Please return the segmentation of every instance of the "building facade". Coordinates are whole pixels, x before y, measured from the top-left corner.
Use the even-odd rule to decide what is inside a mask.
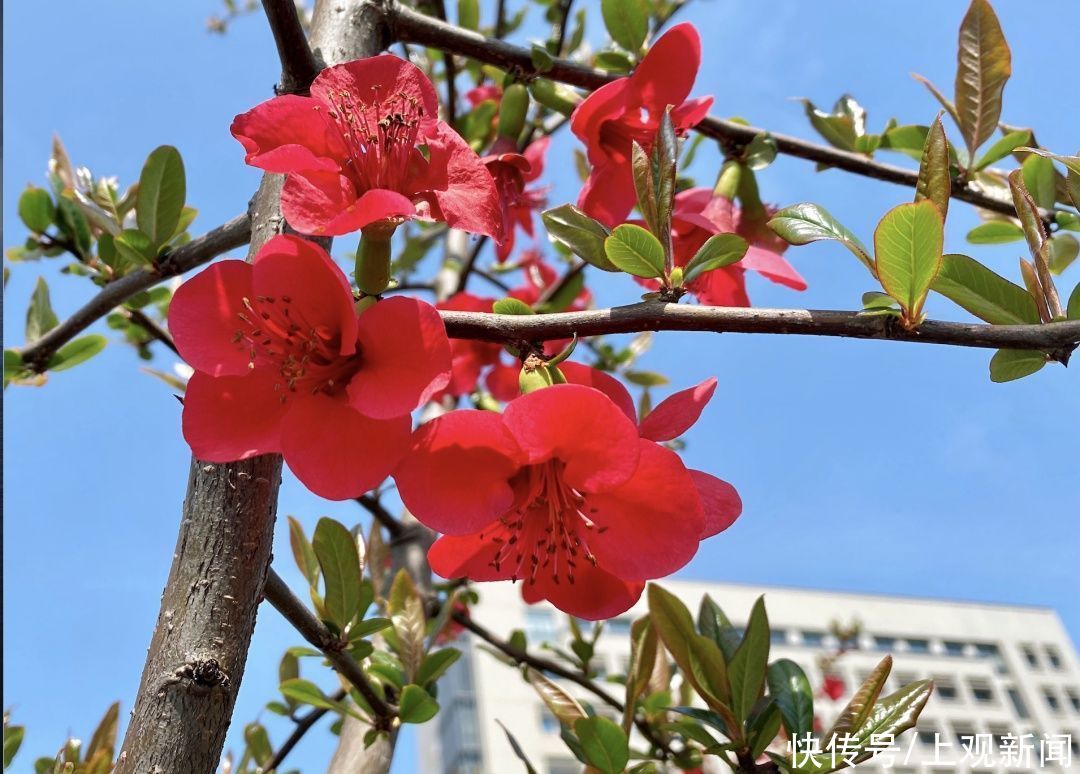
[[[737,626],[743,625],[757,596],[763,592],[773,634],[769,660],[786,657],[800,663],[816,687],[823,683],[817,659],[839,646],[829,624],[859,622],[860,636],[830,671],[844,681],[846,693],[835,701],[819,694],[814,707],[828,724],[883,656],[892,653],[895,664],[884,694],[914,680],[931,677],[937,685],[916,730],[903,735],[887,754],[857,766],[859,772],[975,772],[1080,771],[1080,660],[1055,611],[1044,608],[713,583],[666,580],[662,584],[694,610],[707,592]],[[503,774],[524,770],[498,723],[513,734],[541,774],[578,774],[582,769],[559,738],[559,724],[517,672],[477,647],[476,639],[465,635],[458,644],[465,652],[439,685],[440,714],[420,729],[420,758],[423,774]],[[524,606],[515,585],[485,584],[471,615],[482,625],[504,635],[517,628],[526,631],[530,650],[545,641],[564,646],[569,637],[566,616],[548,605]],[[597,660],[606,674],[625,674],[629,662],[631,621],[647,611],[643,599],[635,608],[607,624],[597,646]],[[588,695],[572,684],[566,690],[588,701]]]

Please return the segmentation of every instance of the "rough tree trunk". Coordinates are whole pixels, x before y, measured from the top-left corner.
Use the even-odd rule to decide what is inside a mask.
[[[217,769],[243,673],[271,552],[282,461],[280,456],[268,455],[237,463],[209,464],[193,459],[177,546],[132,715],[118,761],[117,774],[210,774]],[[316,3],[310,44],[320,64],[333,64],[378,53],[384,46],[380,11],[363,0],[322,0]],[[284,226],[279,207],[282,176],[266,174],[251,206],[252,228],[251,255]]]

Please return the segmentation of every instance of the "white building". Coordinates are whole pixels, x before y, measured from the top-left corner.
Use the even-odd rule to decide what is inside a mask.
[[[829,632],[830,622],[861,622],[858,646],[839,659],[833,671],[844,679],[849,694],[887,652],[895,658],[886,693],[918,678],[933,677],[937,687],[920,720],[917,734],[909,732],[898,739],[891,765],[881,757],[858,766],[859,772],[963,772],[1080,771],[1080,660],[1055,611],[1045,608],[845,593],[787,588],[666,580],[661,583],[695,611],[702,596],[708,592],[737,626],[743,625],[757,596],[763,592],[773,633],[770,660],[788,656],[805,668],[813,686],[822,684],[817,659],[838,644]],[[512,732],[540,774],[578,774],[582,769],[559,738],[559,725],[517,672],[476,647],[476,638],[464,636],[458,644],[465,654],[439,684],[441,710],[436,719],[420,728],[420,758],[423,774],[507,774],[524,770],[496,720]],[[563,646],[568,640],[566,616],[548,605],[525,606],[516,587],[508,583],[481,584],[481,602],[472,610],[473,619],[502,636],[521,628],[527,633],[530,650],[546,640]],[[644,598],[631,611],[608,623],[598,643],[598,659],[608,674],[624,674],[629,660],[629,622],[646,611]],[[846,695],[837,702],[816,698],[815,710],[828,723],[848,699]],[[574,685],[565,687],[586,700],[590,696]]]

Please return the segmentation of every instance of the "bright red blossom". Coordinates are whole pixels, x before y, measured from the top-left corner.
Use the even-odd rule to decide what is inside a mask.
[[[578,206],[588,214],[610,227],[621,224],[634,206],[636,200],[631,167],[632,142],[636,141],[649,153],[665,109],[672,105],[671,119],[677,133],[684,133],[703,119],[712,103],[712,97],[687,100],[700,66],[701,46],[697,31],[691,24],[683,23],[673,27],[655,43],[630,76],[618,79],[596,90],[577,107],[571,117],[571,130],[586,146],[587,157],[592,169],[579,197]]]
[[[348,279],[321,247],[294,236],[275,236],[258,252],[252,264],[232,259],[214,264],[180,286],[170,306],[169,326],[180,354],[194,369],[184,400],[183,433],[197,458],[212,462],[229,462],[267,453],[281,453],[296,476],[313,492],[329,499],[345,499],[362,494],[382,482],[410,446],[411,411],[448,383],[451,351],[441,318],[432,306],[403,296],[382,301],[357,316]]]
[[[499,196],[502,220],[502,241],[498,243],[496,253],[499,262],[505,261],[513,251],[516,231],[518,227],[530,237],[534,235],[533,212],[543,209],[546,205],[547,187],[527,186],[539,178],[543,172],[545,155],[550,142],[550,137],[544,137],[528,145],[523,153],[517,153],[511,142],[509,151],[500,147],[504,141],[498,141],[490,154],[483,159],[495,182]]]
[[[844,695],[846,688],[843,679],[835,675],[825,675],[822,687],[822,692],[834,701],[838,700]]]
[[[745,280],[745,270],[754,270],[771,281],[799,291],[807,289],[805,279],[781,256],[788,244],[763,225],[773,211],[767,207],[765,217],[751,223],[732,201],[705,188],[693,188],[675,195],[672,229],[675,266],[684,267],[708,238],[718,233],[737,233],[750,244],[745,256],[737,263],[704,273],[688,284],[687,289],[704,305],[750,307]],[[639,280],[640,284],[655,289],[660,286],[653,280]]]
[[[499,238],[501,221],[494,181],[477,155],[453,129],[438,119],[438,99],[432,84],[416,66],[389,54],[326,68],[314,80],[308,97],[285,95],[270,100],[235,118],[231,132],[245,146],[247,163],[268,171],[287,175],[281,198],[283,214],[293,228],[304,233],[334,235],[349,233],[379,221],[399,222],[412,216],[444,221],[452,227]]]
[[[511,400],[503,415],[485,411],[455,411],[434,420],[417,430],[413,449],[394,473],[404,504],[426,525],[444,533],[428,553],[433,570],[445,577],[468,577],[478,581],[523,580],[523,598],[530,603],[545,599],[568,613],[591,619],[607,618],[625,611],[638,599],[646,580],[669,574],[691,560],[701,539],[729,525],[738,514],[730,498],[723,502],[705,491],[711,486],[686,469],[676,453],[641,435],[633,419],[600,389],[571,383],[538,390]]]

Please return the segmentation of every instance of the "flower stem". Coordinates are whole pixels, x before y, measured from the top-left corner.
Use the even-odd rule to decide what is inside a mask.
[[[387,227],[380,225],[362,229],[361,238],[356,255],[355,278],[359,290],[365,295],[377,296],[386,290],[390,282],[391,239],[395,226]]]

